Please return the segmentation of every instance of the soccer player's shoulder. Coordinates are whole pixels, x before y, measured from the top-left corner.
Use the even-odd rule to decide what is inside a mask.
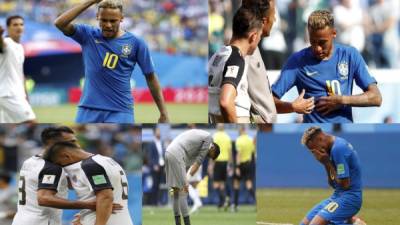
[[[354,47],[349,45],[341,44],[335,44],[336,46],[336,50],[340,52],[338,53],[343,53],[349,55],[358,54],[358,50]]]
[[[147,43],[143,38],[139,37],[131,32],[127,31],[126,32],[126,37],[131,41],[137,45],[146,45],[147,47]]]

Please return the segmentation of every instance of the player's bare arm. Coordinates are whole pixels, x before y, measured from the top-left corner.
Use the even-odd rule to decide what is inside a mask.
[[[95,225],[106,225],[107,222],[112,212],[113,196],[113,194],[112,189],[105,189],[97,192],[96,193],[96,200],[97,198],[96,205],[96,220]]]
[[[367,89],[364,93],[358,95],[346,96],[333,95],[329,96],[324,96],[319,99],[316,105],[317,111],[324,115],[328,114],[333,111],[338,109],[345,105],[357,107],[361,107],[380,106],[382,102],[382,97],[380,92],[376,84],[370,84]]]
[[[187,175],[187,179],[188,179],[194,175],[198,170],[200,166],[200,164],[196,162],[189,168]]]
[[[93,5],[102,1],[103,0],[88,0],[76,6],[63,13],[55,20],[54,25],[66,35],[68,36],[73,35],[75,31],[73,26],[72,21],[88,8]]]
[[[168,123],[169,119],[167,111],[165,104],[164,98],[163,96],[161,87],[157,77],[155,73],[151,73],[146,75],[146,81],[149,88],[152,96],[157,106],[160,113],[160,117],[158,121],[158,122],[163,123]]]
[[[2,36],[4,32],[4,28],[3,30],[2,26],[0,26],[0,54],[4,52],[5,43],[4,42],[3,36]]]
[[[281,100],[275,96],[274,95],[274,100],[276,107],[278,113],[282,114],[287,113],[291,113],[295,112],[301,114],[310,114],[313,110],[315,106],[314,103],[314,97],[313,97],[306,99],[304,98],[305,90],[303,89],[299,96],[292,102],[286,102]]]
[[[235,104],[235,100],[237,93],[236,89],[233,85],[228,83],[229,84],[223,84],[221,90],[220,98],[219,99],[219,103],[221,111],[221,113],[224,119],[224,122],[229,123],[236,123],[237,121],[236,111]]]
[[[96,209],[96,201],[72,201],[65,199],[56,196],[57,192],[55,190],[43,189],[39,189],[37,193],[38,204],[41,206],[56,208],[61,209],[90,209],[95,211]],[[122,205],[113,203],[113,211],[116,210],[120,210],[123,208]]]

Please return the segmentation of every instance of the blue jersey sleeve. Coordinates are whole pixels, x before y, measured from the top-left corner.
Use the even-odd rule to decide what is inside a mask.
[[[85,44],[86,40],[90,37],[90,33],[93,29],[94,28],[88,25],[82,24],[73,24],[75,31],[70,37],[81,45]]]
[[[278,79],[272,86],[272,91],[275,96],[279,98],[280,98],[296,84],[296,76],[298,69],[298,67],[297,58],[293,56],[292,57],[291,56],[282,70],[280,75]]]
[[[154,72],[154,66],[150,53],[149,49],[147,45],[143,40],[139,39],[138,38],[137,55],[137,61],[144,75],[147,75]]]
[[[355,48],[352,48],[353,62],[355,67],[354,76],[355,81],[357,85],[358,86],[364,91],[366,91],[369,85],[377,82],[373,76],[369,73],[368,67],[361,55]]]
[[[336,168],[337,178],[341,179],[350,177],[349,169],[349,165],[346,159],[346,153],[350,151],[351,151],[349,144],[345,142],[340,141],[338,144],[332,152],[332,158],[334,165]]]

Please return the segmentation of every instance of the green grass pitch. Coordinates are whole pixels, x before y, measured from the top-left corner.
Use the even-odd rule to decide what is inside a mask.
[[[256,214],[256,206],[239,206],[239,211],[235,213],[229,211],[225,212],[224,211],[218,212],[217,207],[215,206],[205,206],[190,216],[191,220],[191,224],[196,225],[251,225],[255,224]],[[173,215],[172,208],[166,207],[143,207],[142,211],[143,219],[143,225],[175,225]]]
[[[325,189],[257,189],[257,221],[261,224],[273,223],[292,224],[297,225],[311,208],[320,201],[330,196],[333,190]],[[400,189],[365,189],[363,195],[363,205],[358,215],[369,225],[400,225]]]
[[[167,104],[167,108],[169,115],[171,123],[207,123],[208,108],[208,104]],[[52,123],[73,124],[76,114],[77,106],[70,104],[66,104],[64,105],[48,107],[34,107],[33,109],[37,117],[37,121],[40,123]],[[155,104],[135,104],[135,123],[157,123],[159,115],[157,108]]]

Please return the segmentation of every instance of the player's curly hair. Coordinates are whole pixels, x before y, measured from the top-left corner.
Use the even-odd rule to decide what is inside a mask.
[[[312,12],[308,19],[308,29],[312,31],[323,29],[326,27],[334,28],[334,18],[331,12],[327,10],[317,10],[313,12]]]
[[[123,12],[123,4],[122,0],[105,0],[101,1],[98,5],[98,9],[104,8],[119,9],[120,9],[121,12]]]
[[[311,126],[313,127],[309,127],[304,133],[302,137],[301,142],[303,145],[307,145],[309,141],[313,139],[315,136],[321,132],[322,132],[322,129],[320,127],[316,126]]]

